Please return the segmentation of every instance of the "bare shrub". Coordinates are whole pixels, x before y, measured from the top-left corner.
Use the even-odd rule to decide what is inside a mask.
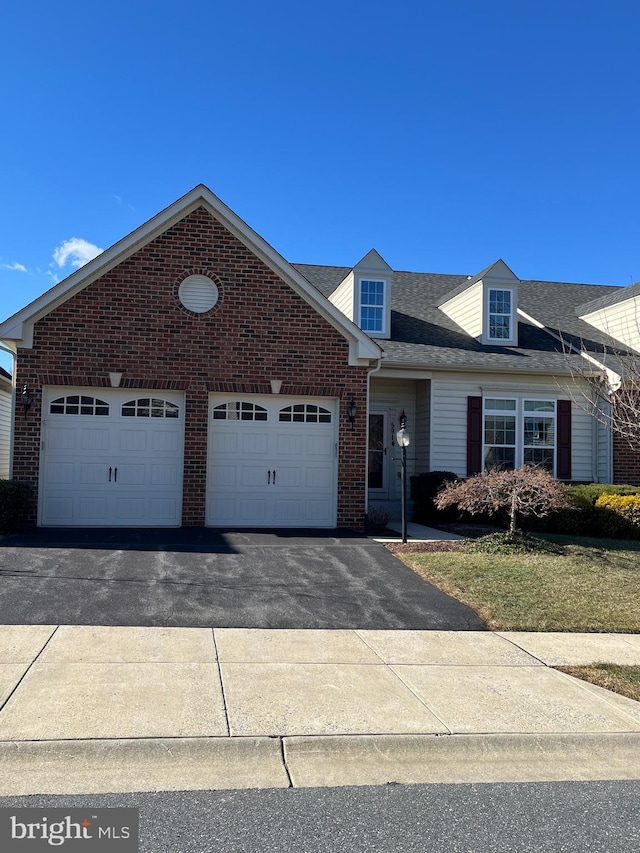
[[[445,485],[436,498],[435,503],[439,510],[455,505],[461,510],[474,514],[493,513],[506,510],[510,519],[509,531],[511,535],[517,530],[517,517],[537,516],[541,517],[568,506],[569,502],[564,487],[555,481],[547,469],[526,465],[514,470],[491,470],[475,476],[465,481],[459,481]]]

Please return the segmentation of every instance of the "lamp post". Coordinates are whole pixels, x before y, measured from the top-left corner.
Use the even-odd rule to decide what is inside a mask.
[[[400,428],[396,434],[396,439],[398,446],[402,449],[401,458],[401,502],[402,524],[402,542],[407,543],[406,494],[406,449],[410,444],[410,436],[406,429],[406,416],[403,410],[400,419]]]

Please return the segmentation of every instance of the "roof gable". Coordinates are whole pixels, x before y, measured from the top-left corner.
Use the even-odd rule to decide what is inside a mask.
[[[221,224],[344,336],[350,343],[351,361],[379,359],[380,349],[373,341],[324,298],[308,280],[205,186],[201,184],[196,187],[91,261],[39,297],[20,311],[0,324],[0,339],[27,347],[31,345],[34,324],[62,304],[197,209],[203,207]]]

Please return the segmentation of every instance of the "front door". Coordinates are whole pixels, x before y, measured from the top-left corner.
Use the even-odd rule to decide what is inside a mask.
[[[371,496],[381,499],[387,499],[389,491],[388,476],[388,461],[389,457],[388,444],[387,414],[380,412],[371,412],[369,416],[368,474],[368,488]]]

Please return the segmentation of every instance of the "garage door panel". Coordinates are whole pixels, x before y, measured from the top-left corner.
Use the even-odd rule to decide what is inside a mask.
[[[79,446],[82,450],[97,451],[109,451],[111,442],[111,430],[102,428],[98,429],[83,427],[80,431],[80,437]]]
[[[95,392],[56,388],[43,390],[43,448],[40,523],[45,525],[110,526],[179,526],[181,522],[183,453],[183,394],[167,392],[167,400],[154,408],[160,414],[152,418],[142,415],[150,409],[129,391],[121,389],[100,389],[100,401],[94,403]],[[77,406],[78,394],[82,394],[83,406]]]
[[[301,527],[305,526],[334,527],[336,522],[337,442],[337,426],[334,413],[335,403],[330,400],[317,400],[301,403],[300,398],[272,397],[249,395],[232,400],[221,395],[211,395],[209,427],[209,451],[207,477],[207,524],[215,526],[266,526]],[[222,414],[247,411],[247,420]],[[252,419],[252,404],[260,408],[261,418]],[[323,405],[323,421],[319,423],[316,405]]]
[[[70,461],[69,462],[51,463],[47,463],[44,467],[44,481],[45,485],[59,486],[60,485],[72,485],[75,481],[75,463]]]
[[[180,448],[181,436],[178,430],[174,430],[163,432],[154,429],[151,436],[151,447],[154,453],[168,453],[173,454],[178,452]]]
[[[75,498],[76,510],[75,514],[81,523],[90,524],[102,524],[104,518],[110,516],[107,496],[100,497],[83,495],[82,498]]]
[[[82,485],[108,485],[109,481],[109,466],[104,462],[95,463],[87,462],[79,462],[77,478],[78,482]]]
[[[78,440],[78,435],[76,430],[72,429],[57,427],[53,427],[48,430],[46,443],[49,448],[55,450],[75,450]]]
[[[143,452],[147,450],[149,441],[148,433],[142,429],[127,429],[119,432],[118,436],[117,445],[119,451],[130,452]]]
[[[152,464],[150,470],[150,483],[154,486],[175,486],[179,484],[180,472],[178,468],[173,464]]]
[[[44,502],[44,510],[46,517],[50,519],[50,523],[65,524],[69,524],[73,523],[74,513],[74,499],[70,496],[57,496],[47,497]]]

